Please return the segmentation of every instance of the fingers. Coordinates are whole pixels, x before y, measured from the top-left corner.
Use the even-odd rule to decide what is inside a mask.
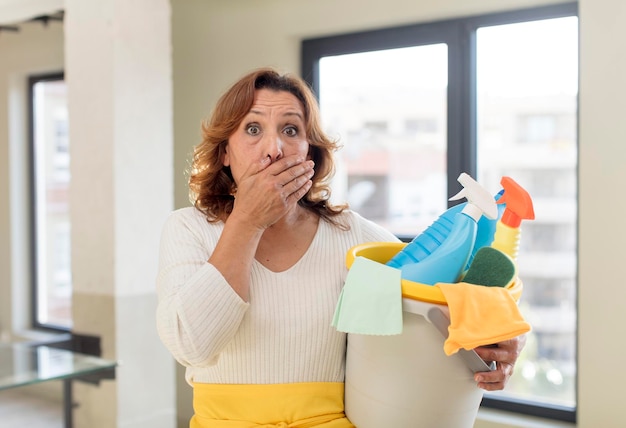
[[[304,196],[310,189],[312,185],[311,179],[314,174],[314,162],[310,160],[305,160],[299,157],[287,157],[273,163],[267,167],[264,173],[268,174],[268,178],[273,184],[273,186],[286,202],[296,202]]]
[[[282,195],[285,199],[293,194],[299,195],[301,199],[308,189],[303,192],[299,190],[308,183],[314,174],[314,162],[310,160],[306,160],[300,154],[286,157],[274,162],[268,157],[263,158],[256,163],[250,165],[241,178],[240,182],[246,182],[264,192],[271,192]]]
[[[271,163],[271,159],[269,157],[265,157],[259,160],[258,163],[251,163],[243,174],[241,181],[248,179],[260,173],[268,167]]]
[[[314,174],[314,163],[299,155],[286,157],[272,163],[266,158],[250,165],[239,181],[232,215],[245,219],[261,229],[269,227],[286,214],[312,187],[311,179]]]
[[[496,367],[495,371],[475,373],[474,379],[478,387],[488,391],[495,391],[504,389],[510,377],[513,373],[513,365],[501,362],[496,362]]]
[[[286,198],[288,202],[296,202],[306,195],[306,194],[312,185],[311,177],[312,178],[314,174],[313,165],[314,165],[312,161],[307,161],[304,163],[290,168],[280,175],[280,178],[290,180],[282,185],[283,189],[283,194]]]
[[[305,159],[299,155],[295,155],[293,156],[287,156],[276,161],[267,166],[266,172],[282,180],[281,184],[284,185],[303,174],[307,171],[312,169],[314,165],[313,161]]]
[[[494,345],[486,346],[475,348],[475,352],[485,361],[504,361],[513,363],[517,360],[519,353],[518,346],[510,341],[505,341]]]
[[[525,343],[525,336],[521,336],[510,340],[504,341],[494,345],[475,348],[476,353],[484,360],[488,362],[492,361],[496,361],[496,370],[489,372],[484,372],[476,373],[474,378],[477,383],[477,386],[488,391],[494,391],[503,389],[514,371],[514,366],[521,351]]]

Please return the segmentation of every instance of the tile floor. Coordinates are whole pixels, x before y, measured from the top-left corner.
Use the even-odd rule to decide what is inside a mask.
[[[63,406],[61,401],[54,400],[36,395],[28,392],[27,387],[0,391],[0,426],[3,428],[63,428]]]

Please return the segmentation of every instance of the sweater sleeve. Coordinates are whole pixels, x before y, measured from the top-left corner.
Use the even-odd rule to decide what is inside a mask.
[[[157,286],[158,299],[157,316],[157,330],[162,341],[178,362],[185,366],[208,366],[216,363],[220,353],[236,333],[249,305],[237,295],[218,270],[207,261],[219,237],[218,226],[207,224],[205,220],[188,209],[174,212],[165,223],[161,237]]]
[[[372,242],[399,242],[400,240],[392,233],[383,227],[370,220],[366,219],[356,212],[351,212],[355,219],[354,223],[358,225],[360,238],[361,243]]]

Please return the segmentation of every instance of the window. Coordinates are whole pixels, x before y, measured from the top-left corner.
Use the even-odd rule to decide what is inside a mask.
[[[363,215],[402,235],[408,235],[415,231],[417,221],[420,228],[428,225],[434,214],[446,208],[446,94],[447,46],[440,43],[428,45],[344,55],[322,57],[319,62],[320,82],[319,92],[322,120],[330,134],[340,139],[344,149],[341,157],[337,159],[340,182],[334,182],[333,195],[337,200],[346,200]],[[369,203],[355,205],[354,201],[363,198],[367,189]],[[383,78],[394,74],[398,77],[393,79]],[[371,176],[365,183],[360,177]]]
[[[68,130],[68,118],[66,88],[62,73],[30,77],[29,82],[30,104],[30,145],[32,252],[32,294],[33,298],[32,321],[34,327],[67,330],[71,329],[71,295],[72,291],[69,204],[70,160]]]
[[[524,222],[517,267],[523,272],[524,294],[519,306],[533,328],[515,374],[505,391],[485,394],[483,405],[567,421],[576,420],[576,324],[577,168],[578,24],[576,3],[307,40],[303,41],[302,72],[319,96],[323,125],[331,135],[339,138],[344,147],[339,154],[337,174],[333,189],[338,200],[347,200],[365,216],[380,223],[405,240],[411,239],[445,211],[447,198],[458,191],[457,176],[466,171],[487,188],[498,192],[502,175],[511,176],[532,195],[536,219]]]

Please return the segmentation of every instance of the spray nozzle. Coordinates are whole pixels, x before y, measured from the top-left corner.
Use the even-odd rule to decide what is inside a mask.
[[[472,217],[475,221],[479,220],[482,214],[491,219],[496,219],[498,215],[497,205],[493,197],[489,192],[466,173],[461,173],[456,180],[464,187],[461,191],[448,200],[457,200],[465,197],[468,202],[462,212]]]
[[[502,197],[498,200],[498,204],[507,204],[501,219],[502,223],[510,227],[516,228],[520,226],[522,219],[535,219],[532,200],[528,192],[511,178],[506,176],[501,178],[501,184],[504,191]]]

